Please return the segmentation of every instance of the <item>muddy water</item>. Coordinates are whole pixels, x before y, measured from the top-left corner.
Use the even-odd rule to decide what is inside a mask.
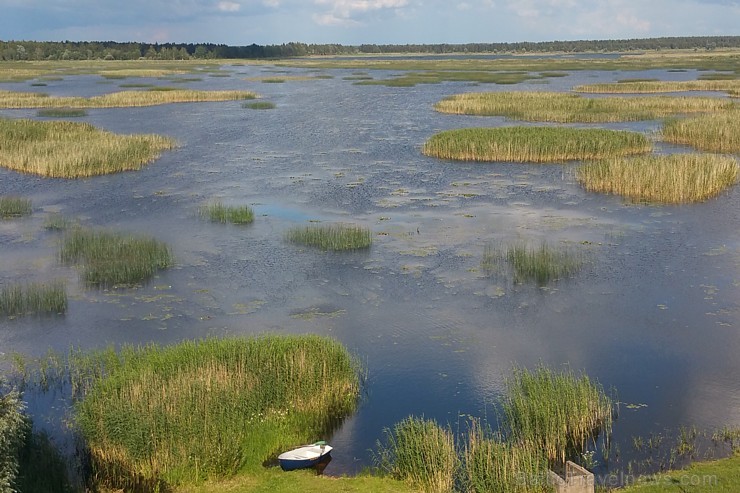
[[[617,389],[622,406],[614,437],[627,457],[631,437],[690,425],[703,429],[740,424],[740,186],[705,204],[685,206],[646,206],[585,192],[573,180],[574,165],[465,164],[422,157],[420,147],[431,134],[444,129],[510,123],[501,119],[440,115],[430,109],[441,97],[468,90],[567,90],[576,84],[632,77],[696,78],[695,72],[577,72],[544,85],[485,86],[451,83],[403,88],[357,86],[343,79],[353,71],[329,70],[330,79],[267,84],[243,79],[276,73],[261,67],[223,67],[232,75],[183,84],[193,88],[254,90],[278,107],[264,111],[244,109],[239,102],[172,105],[152,108],[91,110],[83,120],[115,132],[154,132],[176,137],[182,145],[142,171],[75,181],[43,179],[0,169],[0,194],[30,197],[35,209],[31,218],[0,222],[0,282],[67,278],[71,301],[65,317],[0,320],[0,351],[39,354],[50,348],[86,347],[265,332],[326,334],[338,338],[366,362],[368,378],[361,409],[330,438],[336,452],[328,473],[352,473],[370,464],[369,452],[384,429],[413,413],[462,427],[467,416],[492,416],[511,366],[567,365]],[[44,219],[55,211],[86,225],[151,234],[173,246],[178,265],[137,290],[91,291],[79,285],[76,272],[57,263],[58,234],[43,230]],[[588,262],[576,276],[541,288],[514,285],[510,279],[486,276],[479,266],[486,243],[515,240],[564,244],[581,252]],[[370,227],[375,235],[370,252],[324,253],[293,246],[282,240],[287,228],[311,220],[353,222]],[[252,204],[258,216],[249,228],[211,224],[196,217],[199,205],[217,198],[228,204]],[[48,82],[47,93],[91,95],[118,89],[94,76]],[[660,122],[606,125],[652,133]],[[34,116],[36,112],[3,110],[0,116]],[[29,84],[6,84],[3,88],[31,90]],[[681,148],[662,146],[660,152],[686,152]],[[291,75],[306,75],[301,69],[284,69]]]

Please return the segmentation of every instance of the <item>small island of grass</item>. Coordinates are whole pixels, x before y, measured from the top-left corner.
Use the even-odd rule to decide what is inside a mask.
[[[289,242],[302,245],[314,247],[324,250],[340,251],[364,249],[369,248],[372,243],[372,237],[369,229],[359,226],[347,224],[336,224],[326,225],[315,224],[305,226],[292,228],[286,233],[286,238]]]
[[[0,196],[0,219],[10,219],[30,215],[32,212],[32,204],[31,200],[20,197],[4,196]]]
[[[224,224],[228,223],[237,224],[251,224],[254,220],[254,211],[248,206],[226,206],[222,203],[217,201],[213,203],[202,206],[199,211],[201,216],[214,222],[218,222]]]
[[[0,287],[0,315],[11,316],[19,316],[31,314],[60,314],[65,312],[67,307],[67,297],[65,285],[60,280],[50,283],[17,283]]]
[[[544,163],[577,160],[595,159],[644,153],[651,151],[651,143],[644,135],[634,132],[599,129],[588,129],[556,127],[502,127],[498,128],[471,128],[443,131],[433,136],[423,145],[422,152],[426,155],[450,160],[521,162]]]
[[[673,143],[687,145],[699,150],[717,153],[740,153],[740,110],[708,114],[689,118],[672,120],[665,123],[661,131],[661,135],[664,140]]]

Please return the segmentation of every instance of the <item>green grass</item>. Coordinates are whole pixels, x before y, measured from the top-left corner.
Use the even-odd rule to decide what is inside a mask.
[[[215,202],[210,204],[205,205],[200,208],[199,212],[201,216],[214,222],[238,224],[251,224],[254,220],[254,214],[252,209],[248,206],[226,206],[219,202]]]
[[[472,161],[492,161],[541,163],[593,159],[643,153],[651,151],[651,143],[644,135],[634,132],[599,129],[592,129],[557,127],[516,127],[481,128],[468,128],[444,131],[434,135],[423,145],[422,152],[426,155],[444,159]]]
[[[66,264],[74,264],[80,266],[82,279],[88,284],[101,287],[122,286],[133,286],[149,280],[158,270],[170,267],[174,262],[169,246],[151,237],[76,228],[66,233],[60,249],[60,259]]]
[[[119,135],[98,129],[87,123],[63,121],[37,121],[24,119],[14,120],[0,118],[0,165],[13,170],[42,176],[58,178],[78,178],[139,169],[158,157],[161,151],[173,148],[176,144],[174,140],[162,136],[145,134],[133,135]]]
[[[452,432],[438,425],[435,421],[411,416],[396,424],[392,430],[385,429],[385,443],[378,442],[378,451],[375,456],[376,465],[382,471],[395,479],[408,482],[411,486],[430,493],[447,493],[453,490],[455,476],[459,463]]]
[[[718,153],[740,153],[740,113],[740,109],[737,110],[710,114],[689,118],[671,120],[665,123],[661,131],[661,135],[664,140],[673,143],[687,145],[699,150]]]
[[[434,105],[435,110],[445,113],[484,116],[501,116],[516,120],[542,122],[573,123],[577,122],[590,123],[652,120],[670,116],[697,113],[712,112],[734,108],[735,104],[731,100],[714,98],[654,96],[650,97],[613,97],[591,98],[574,94],[551,92],[519,92],[464,93],[447,97]],[[614,84],[621,88],[630,84]]]
[[[44,223],[44,228],[51,231],[64,231],[68,229],[73,225],[73,221],[69,219],[63,215],[59,213],[50,213],[47,217]]]
[[[31,215],[33,209],[31,200],[19,197],[0,196],[0,218],[5,219],[13,218]]]
[[[260,110],[273,109],[276,107],[275,103],[267,101],[257,101],[259,102],[247,103],[243,103],[242,106],[244,108],[255,109]]]
[[[646,202],[675,204],[701,202],[718,195],[738,182],[738,163],[734,157],[708,154],[676,154],[657,156],[644,156],[628,159],[607,159],[584,164],[576,170],[576,179],[589,191],[621,195],[637,202]]]
[[[65,312],[67,307],[67,297],[65,284],[59,280],[51,283],[18,283],[0,287],[0,315],[11,316],[17,316],[33,314],[60,314]]]
[[[337,341],[319,336],[267,336],[187,341],[168,347],[152,346],[123,349],[116,358],[102,353],[99,361],[107,361],[104,378],[95,381],[76,409],[76,421],[90,448],[95,475],[107,486],[128,489],[139,483],[149,489],[227,479],[238,473],[262,474],[263,462],[294,446],[321,438],[356,408],[360,384],[359,369],[354,358]],[[94,356],[86,364],[97,365]]]
[[[484,271],[490,275],[511,270],[513,274],[514,282],[519,283],[533,282],[540,286],[544,286],[549,282],[570,276],[579,270],[582,264],[582,259],[575,253],[563,248],[555,248],[543,242],[539,247],[532,247],[524,243],[516,243],[502,246],[486,245],[481,264]]]
[[[740,80],[736,77],[729,78],[719,77],[715,75],[711,78],[705,77],[700,80],[684,81],[635,80],[615,83],[607,83],[576,86],[573,91],[588,93],[656,93],[671,92],[704,91],[737,92],[740,88]]]
[[[714,461],[695,463],[684,469],[672,471],[642,478],[633,485],[614,491],[620,493],[667,493],[680,492],[703,493],[735,493],[740,491],[740,454],[736,453],[732,457]]]
[[[24,405],[18,392],[14,389],[9,388],[4,380],[0,376],[0,491],[7,492],[13,492],[19,470],[19,452],[22,446],[26,431],[27,425],[24,415]]]
[[[601,433],[608,437],[611,433],[613,403],[598,383],[591,381],[587,375],[576,375],[570,370],[557,371],[541,366],[534,370],[516,369],[506,383],[507,391],[503,404],[506,426],[514,443],[530,446],[543,451],[550,463],[562,464],[573,455],[581,454],[589,444],[595,444],[596,436]]]
[[[83,109],[67,108],[48,108],[44,109],[37,110],[37,116],[41,117],[70,118],[87,116],[87,111]]]
[[[312,224],[310,225],[291,228],[286,234],[286,238],[289,242],[302,245],[314,247],[324,250],[329,250],[338,251],[364,249],[369,248],[372,243],[371,231],[367,228],[355,225],[345,224],[334,224],[328,225]]]

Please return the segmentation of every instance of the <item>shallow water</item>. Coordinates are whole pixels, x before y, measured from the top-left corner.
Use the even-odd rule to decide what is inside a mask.
[[[243,79],[273,73],[269,67],[226,66],[231,75],[181,85],[201,89],[250,89],[278,106],[270,111],[243,109],[240,102],[184,104],[146,108],[90,110],[83,120],[115,132],[153,132],[175,137],[182,145],[141,171],[75,181],[38,178],[0,169],[0,194],[30,197],[36,210],[31,218],[0,222],[0,282],[67,278],[71,301],[64,317],[0,320],[0,352],[44,353],[48,348],[89,347],[154,341],[162,343],[207,336],[266,332],[327,334],[338,338],[366,363],[368,379],[361,407],[330,439],[335,450],[328,474],[353,473],[370,464],[370,450],[386,429],[412,413],[463,428],[468,415],[493,417],[503,382],[513,366],[568,365],[617,390],[621,406],[613,437],[628,461],[630,437],[687,426],[709,429],[740,422],[740,186],[705,204],[682,206],[632,205],[616,197],[587,193],[573,180],[574,165],[473,164],[442,161],[420,155],[421,144],[438,130],[511,124],[503,119],[444,115],[433,112],[432,104],[451,93],[492,90],[569,90],[573,85],[633,77],[696,78],[694,72],[578,72],[543,83],[501,86],[448,83],[401,88],[358,86],[341,79],[353,70],[325,70],[334,78],[268,84]],[[83,224],[151,234],[173,246],[178,264],[138,290],[90,291],[79,285],[75,271],[56,262],[59,234],[45,231],[42,224],[50,212],[59,212]],[[479,264],[486,244],[513,240],[565,244],[583,253],[588,263],[575,277],[550,284],[546,289],[514,285],[510,279],[485,276]],[[370,227],[376,236],[370,252],[324,253],[290,245],[282,239],[287,228],[311,220],[353,222]],[[251,204],[256,212],[255,224],[245,227],[212,224],[197,218],[198,206],[217,198],[228,204]],[[70,77],[42,88],[52,95],[92,95],[118,88],[98,77]],[[660,122],[603,125],[652,133]],[[35,117],[35,111],[0,110],[0,116]],[[660,146],[661,152],[685,152],[684,147]],[[308,73],[301,69],[280,69],[293,76]],[[12,84],[12,89],[31,89],[28,84]]]

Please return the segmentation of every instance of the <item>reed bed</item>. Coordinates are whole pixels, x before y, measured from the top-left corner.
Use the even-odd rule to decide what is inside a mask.
[[[378,451],[374,457],[377,467],[382,471],[396,479],[408,482],[414,487],[428,493],[452,493],[459,462],[452,432],[438,425],[435,421],[411,416],[396,424],[392,430],[385,429],[386,443],[378,442]]]
[[[710,114],[689,118],[672,120],[665,123],[661,131],[661,135],[664,140],[673,143],[687,145],[699,150],[718,153],[740,153],[740,109],[732,111]]]
[[[0,315],[11,316],[18,316],[36,314],[61,314],[65,312],[67,307],[66,285],[61,281],[55,281],[51,283],[19,283],[0,287]]]
[[[60,250],[60,257],[63,263],[78,265],[81,269],[81,277],[87,284],[100,287],[123,286],[132,286],[148,280],[155,275],[158,270],[170,267],[174,262],[169,246],[148,236],[140,236],[104,231],[91,230],[76,228],[65,234]]]
[[[730,100],[717,98],[679,97],[660,96],[636,98],[620,97],[590,98],[574,94],[547,92],[491,92],[487,93],[464,93],[447,97],[434,105],[435,110],[445,113],[484,116],[502,116],[510,119],[539,122],[576,123],[596,123],[651,120],[682,114],[714,112],[734,108],[735,104]],[[621,87],[628,84],[616,84]]]
[[[56,97],[41,93],[29,93],[6,91],[0,90],[0,108],[11,108],[15,109],[30,108],[58,108],[62,107],[85,108],[141,107],[179,103],[231,101],[236,100],[256,99],[256,94],[249,91],[208,91],[181,89],[168,90],[122,91],[91,97]]]
[[[503,84],[515,84],[523,82],[527,80],[544,78],[544,76],[538,75],[532,75],[527,72],[516,71],[511,72],[487,71],[476,70],[472,71],[439,71],[411,72],[387,79],[371,80],[358,80],[354,85],[384,85],[392,87],[412,87],[418,84],[436,84],[448,81],[462,81],[480,83]]]
[[[220,202],[215,202],[210,204],[205,205],[200,208],[199,212],[201,216],[214,222],[238,224],[251,224],[254,220],[254,211],[248,206],[226,206]]]
[[[286,234],[287,241],[297,244],[318,248],[322,250],[342,251],[364,249],[369,248],[372,243],[372,239],[371,232],[369,228],[348,224],[332,224],[328,225],[312,224],[310,225],[291,228]]]
[[[505,441],[485,427],[476,419],[472,419],[463,453],[463,477],[464,491],[471,493],[543,493],[553,491],[547,481],[548,461],[543,451],[530,444],[517,444]]]
[[[664,156],[646,156],[630,159],[607,159],[584,164],[576,172],[576,178],[587,190],[625,196],[635,201],[674,204],[701,202],[718,195],[738,182],[738,163],[734,157],[708,154],[675,154]]]
[[[40,117],[68,118],[80,117],[87,116],[87,111],[83,109],[73,108],[45,108],[37,111],[37,116]]]
[[[424,144],[422,151],[425,155],[446,159],[472,161],[493,161],[542,163],[592,159],[644,153],[651,151],[651,143],[644,135],[634,132],[599,129],[566,128],[561,127],[518,127],[480,128],[469,128],[444,131],[434,135]]]
[[[553,281],[572,275],[579,270],[583,262],[582,258],[578,254],[566,249],[553,247],[544,242],[538,247],[533,247],[521,242],[508,245],[496,246],[490,244],[485,246],[481,264],[484,271],[490,275],[507,270],[507,265],[513,272],[514,283],[534,282],[541,286]]]
[[[264,461],[297,444],[315,441],[355,410],[360,387],[359,368],[356,361],[341,344],[332,339],[318,336],[270,336],[248,338],[210,339],[183,342],[169,347],[150,346],[124,349],[113,360],[107,351],[99,359],[106,362],[105,376],[97,381],[76,408],[76,421],[90,449],[94,474],[107,486],[128,490],[166,490],[171,486],[227,478],[239,472],[260,470]],[[98,365],[97,359],[88,357],[87,364]]]
[[[47,217],[44,223],[44,228],[51,231],[64,231],[68,229],[73,225],[73,221],[63,215],[59,213],[50,213]]]
[[[15,218],[30,215],[32,214],[32,204],[31,200],[20,197],[4,196],[0,196],[0,218],[5,219]],[[3,147],[0,144],[0,149]]]
[[[24,414],[25,406],[19,394],[16,390],[9,388],[4,380],[0,377],[0,491],[11,492],[15,491],[16,481],[19,470],[19,456],[27,428],[27,422]]]
[[[740,79],[733,78],[731,79],[707,79],[687,81],[669,81],[647,80],[621,81],[617,83],[605,83],[576,86],[573,90],[577,92],[588,93],[654,93],[677,92],[700,91],[712,91],[727,92],[740,90]]]
[[[60,121],[9,120],[0,118],[0,147],[3,151],[0,155],[0,165],[13,170],[54,178],[78,178],[139,169],[159,156],[161,151],[173,148],[177,142],[164,136],[142,134],[138,135],[119,135],[98,129],[87,123]]]
[[[504,416],[511,439],[514,443],[530,446],[543,451],[550,463],[563,464],[570,454],[582,453],[589,443],[595,443],[599,433],[604,433],[606,442],[611,433],[613,403],[598,383],[591,381],[587,375],[576,376],[571,370],[555,371],[541,366],[534,370],[516,369],[506,383],[507,393],[503,403]]]
[[[260,110],[274,109],[277,105],[275,103],[267,101],[260,101],[256,102],[248,103],[243,103],[241,107],[246,108]]]

